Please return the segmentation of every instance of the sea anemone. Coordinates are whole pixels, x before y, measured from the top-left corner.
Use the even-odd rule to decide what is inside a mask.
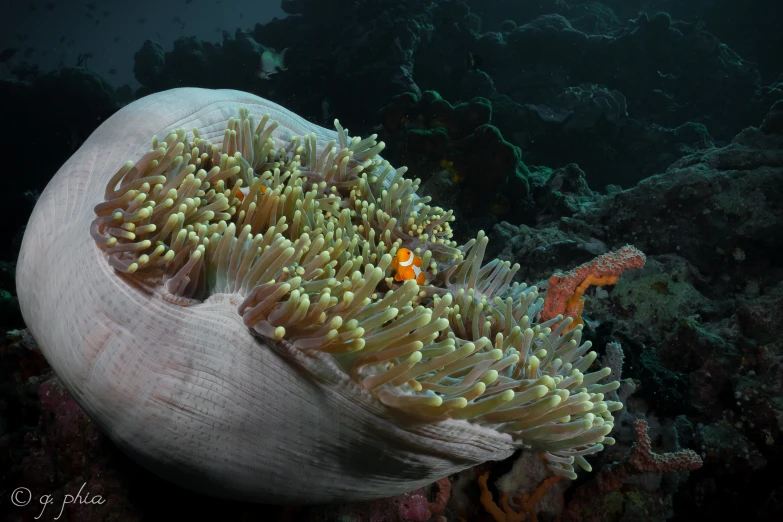
[[[536,288],[511,281],[520,266],[497,260],[481,265],[488,238],[483,234],[459,247],[452,239],[451,214],[415,194],[420,180],[410,180],[378,155],[384,147],[375,137],[354,138],[335,121],[336,132],[315,126],[272,102],[239,91],[184,88],[157,93],[131,103],[102,124],[56,174],[39,199],[25,233],[17,271],[18,294],[25,321],[59,378],[89,415],[125,452],[158,474],[191,489],[221,497],[277,503],[324,502],[377,498],[407,492],[484,461],[504,459],[522,447],[539,453],[553,473],[575,479],[575,466],[591,469],[584,457],[612,443],[613,413],[623,405],[603,398],[618,382],[602,384],[610,369],[588,372],[597,357],[568,316],[537,323],[543,302]],[[424,260],[425,284],[395,281],[391,261],[398,248],[409,248]]]

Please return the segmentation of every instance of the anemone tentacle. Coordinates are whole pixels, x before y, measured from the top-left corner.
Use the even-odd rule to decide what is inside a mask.
[[[589,341],[581,342],[582,326],[567,329],[574,319],[560,316],[539,324],[535,321],[544,303],[536,288],[512,281],[520,266],[497,260],[482,264],[488,238],[483,232],[462,247],[452,240],[453,214],[416,195],[420,180],[405,179],[406,168],[394,169],[377,155],[385,148],[375,135],[362,139],[350,136],[335,119],[336,137],[318,153],[315,133],[292,137],[286,146],[277,148],[271,136],[279,124],[264,113],[259,122],[242,107],[237,118],[229,118],[220,147],[200,138],[198,129],[173,131],[162,139],[153,136],[151,148],[135,164],[127,161],[107,183],[104,201],[95,206],[90,233],[114,269],[180,306],[191,306],[218,294],[235,294],[243,324],[258,335],[298,350],[327,352],[356,383],[388,407],[427,421],[466,420],[510,435],[516,445],[541,451],[552,472],[575,479],[574,465],[590,469],[584,457],[612,443],[613,413],[623,406],[603,396],[620,386],[618,382],[601,383],[609,374],[608,369],[588,372],[596,358]],[[413,280],[394,282],[392,260],[399,248],[408,248],[422,257],[427,280],[421,287]]]

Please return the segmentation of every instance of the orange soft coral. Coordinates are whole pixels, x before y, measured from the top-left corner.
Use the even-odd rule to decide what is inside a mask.
[[[581,316],[584,304],[584,293],[591,285],[600,286],[616,284],[620,274],[626,270],[643,267],[647,258],[641,251],[630,245],[626,245],[620,249],[606,253],[565,273],[558,271],[550,278],[543,309],[541,313],[541,320],[545,321],[553,318],[560,314],[564,317],[571,317],[575,320],[567,327],[570,329],[583,322]]]
[[[532,494],[525,494],[515,500],[519,507],[519,512],[515,511],[510,505],[508,501],[508,493],[501,493],[501,500],[502,510],[495,502],[491,492],[487,486],[487,481],[489,473],[487,471],[478,478],[481,494],[480,501],[489,514],[498,522],[536,522],[537,518],[535,509],[535,505],[547,491],[549,487],[556,484],[563,476],[551,476],[544,480]]]

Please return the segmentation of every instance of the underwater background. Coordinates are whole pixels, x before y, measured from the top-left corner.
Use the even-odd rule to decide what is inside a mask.
[[[32,1],[5,8],[0,37],[0,128],[7,159],[0,181],[0,215],[5,229],[0,255],[0,520],[429,521],[598,521],[783,520],[783,341],[783,13],[777,1],[703,0],[435,0],[431,1],[343,0],[94,2]],[[370,502],[280,507],[231,502],[198,495],[156,477],[116,449],[58,382],[23,323],[16,295],[15,268],[25,227],[39,194],[55,173],[105,119],[136,99],[179,86],[242,90],[268,99],[323,127],[332,128],[335,117],[356,136],[375,135],[386,144],[382,157],[422,181],[419,193],[455,213],[454,238],[461,244],[484,230],[490,237],[486,255],[522,265],[515,278],[545,288],[553,272],[570,269],[629,243],[648,256],[644,268],[626,272],[614,284],[590,287],[585,294],[583,337],[592,341],[605,364],[621,370],[623,409],[615,414],[614,445],[589,459],[593,469],[567,484],[530,484],[522,457],[485,463],[408,494]],[[49,494],[59,506],[66,495],[99,495],[104,503],[73,502],[58,509],[13,503],[18,487]],[[682,472],[677,457],[696,453],[701,464]],[[499,499],[504,492],[512,505],[507,510]]]

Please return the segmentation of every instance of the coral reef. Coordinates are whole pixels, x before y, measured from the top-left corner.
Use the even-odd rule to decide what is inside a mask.
[[[412,175],[422,179],[422,194],[442,198],[448,198],[457,220],[455,233],[470,234],[457,228],[460,218],[475,224],[491,225],[499,219],[510,220],[528,219],[532,208],[524,203],[528,198],[528,168],[523,161],[520,149],[506,141],[492,124],[492,107],[487,99],[478,98],[453,106],[435,91],[425,91],[420,97],[411,93],[399,94],[378,112],[384,131],[379,135],[388,145],[386,154],[389,159],[407,165]],[[451,187],[445,192],[440,181],[444,176]]]
[[[493,123],[508,142],[520,148],[527,163],[559,167],[571,162],[579,163],[594,188],[616,183],[628,187],[645,177],[664,170],[673,161],[696,150],[709,148],[715,139],[722,144],[742,128],[761,118],[775,99],[759,103],[754,94],[763,87],[757,69],[703,28],[662,14],[621,21],[607,6],[545,1],[528,7],[508,6],[505,17],[516,21],[495,29],[490,14],[505,3],[477,6],[458,0],[431,2],[378,2],[348,6],[338,0],[322,2],[292,2],[296,16],[226,35],[222,44],[209,44],[192,39],[179,41],[171,52],[145,50],[137,58],[139,71],[155,71],[137,76],[145,88],[142,93],[182,85],[238,88],[277,100],[313,121],[326,125],[334,113],[366,133],[375,124],[371,117],[397,94],[436,91],[455,106],[481,96],[492,104],[495,114]],[[243,74],[198,74],[202,69],[221,70],[229,64],[257,63],[264,49],[290,47],[286,73],[276,75],[273,82],[259,82],[246,67]],[[318,28],[326,24],[344,28],[329,55],[322,55]],[[477,68],[464,63],[469,52],[482,57]],[[342,85],[373,85],[373,89],[342,89]]]
[[[4,190],[0,191],[0,205],[4,210],[4,222],[15,233],[23,226],[34,202],[24,193],[33,190],[42,190],[51,176],[68,156],[72,154],[98,125],[120,108],[114,90],[99,74],[83,68],[61,68],[50,72],[35,75],[26,82],[0,82],[0,109],[7,121],[13,121],[15,125],[6,127],[2,135],[4,142],[18,153],[9,157],[8,168],[16,172],[24,172],[25,176],[7,177],[4,181]],[[6,261],[16,261],[17,246],[13,249],[0,249],[0,258]],[[50,127],[45,138],[41,131],[40,121],[56,121],[61,123]],[[26,158],[36,157],[36,169],[30,169],[26,164]],[[46,140],[46,153],[41,155],[41,145]]]
[[[620,462],[605,467],[587,484],[576,489],[561,518],[564,522],[575,521],[608,521],[616,519],[617,513],[612,513],[612,504],[619,501],[632,502],[637,498],[645,499],[642,509],[652,509],[653,513],[647,513],[647,518],[666,516],[658,510],[669,502],[649,498],[666,495],[654,481],[651,485],[645,475],[689,471],[699,469],[703,463],[701,457],[691,450],[685,450],[660,454],[653,451],[648,433],[648,423],[642,419],[635,422],[636,441],[629,454]],[[646,482],[642,482],[642,494],[632,495],[640,489],[625,490],[621,493],[624,499],[613,498],[611,494],[618,491],[626,484],[639,484],[639,478],[643,478]]]
[[[66,505],[61,520],[212,518],[238,520],[494,520],[481,501],[481,476],[502,515],[550,520],[599,512],[607,520],[723,519],[776,520],[783,508],[780,482],[783,373],[781,255],[781,132],[783,89],[779,55],[779,3],[726,0],[483,1],[283,0],[289,18],[226,31],[215,44],[192,36],[161,46],[153,36],[139,48],[133,70],[142,88],[115,87],[88,68],[98,61],[85,48],[72,55],[82,66],[48,71],[33,48],[4,50],[0,89],[9,174],[3,178],[0,207],[8,233],[0,255],[0,327],[11,330],[0,345],[0,493],[6,500],[18,486],[61,502],[67,494],[100,493],[109,505]],[[135,464],[104,436],[52,374],[21,318],[15,282],[16,260],[28,216],[51,176],[107,118],[138,97],[182,85],[240,89],[288,106],[311,122],[330,127],[335,117],[360,136],[378,135],[386,144],[384,158],[410,167],[409,176],[422,179],[416,193],[454,211],[450,238],[462,244],[489,230],[485,254],[520,266],[513,279],[547,289],[549,278],[631,243],[648,255],[644,267],[625,272],[614,285],[587,286],[574,301],[582,342],[589,340],[598,356],[590,371],[604,366],[621,385],[604,396],[628,406],[614,413],[613,445],[585,459],[595,472],[544,487],[549,470],[533,450],[449,475],[450,498],[435,484],[370,502],[278,508],[216,500],[176,487]],[[649,439],[658,454],[694,448],[705,464],[692,473],[636,474],[599,500],[568,501],[600,488],[595,476],[621,467],[637,438],[637,421],[647,422]],[[32,520],[41,509],[16,507],[0,502],[0,519]],[[287,49],[284,69],[263,80],[263,57]],[[42,519],[57,516],[51,505]]]
[[[623,351],[622,379],[632,379],[628,408],[616,420],[617,451],[631,436],[634,421],[647,419],[652,433],[669,438],[675,432],[691,441],[688,447],[699,447],[704,466],[687,480],[687,501],[680,497],[678,513],[720,517],[721,512],[741,509],[750,502],[754,520],[780,509],[770,477],[780,460],[782,357],[779,314],[773,312],[780,305],[783,270],[777,257],[768,253],[780,251],[780,196],[783,192],[781,166],[783,103],[777,102],[757,126],[744,129],[726,146],[688,155],[663,172],[639,183],[636,187],[600,195],[585,189],[580,172],[574,167],[539,172],[550,182],[570,171],[575,182],[563,185],[560,201],[571,201],[565,213],[545,212],[534,227],[501,223],[493,229],[490,253],[511,262],[524,259],[523,277],[544,286],[553,259],[570,259],[572,264],[586,262],[620,244],[631,241],[647,254],[645,267],[628,272],[614,286],[586,291],[585,335],[599,346],[619,341]],[[606,496],[614,517],[629,511],[646,514],[647,519],[662,520],[671,513],[673,497],[665,497],[664,505],[646,505],[640,497],[623,499],[615,493]],[[682,419],[672,426],[654,427],[652,420],[657,416]],[[715,500],[709,492],[718,487],[730,493]],[[538,171],[530,172],[534,195],[539,182]],[[623,457],[611,451],[601,462]],[[677,451],[677,444],[668,444],[667,451]]]

